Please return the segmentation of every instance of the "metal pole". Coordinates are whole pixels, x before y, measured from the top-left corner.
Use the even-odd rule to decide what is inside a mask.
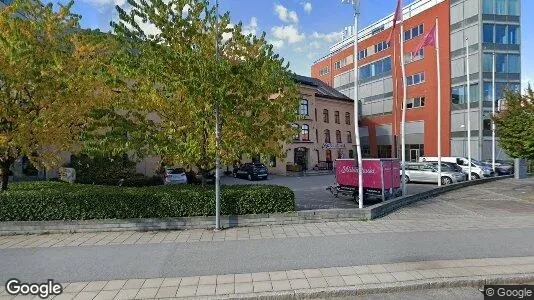
[[[472,180],[471,167],[471,111],[470,86],[470,82],[469,59],[469,38],[466,38],[465,42],[466,52],[466,63],[467,85],[466,91],[467,97],[467,137],[468,159],[468,176],[469,180]]]
[[[361,146],[360,142],[359,125],[359,112],[358,89],[358,49],[358,18],[360,13],[359,10],[359,1],[355,1],[353,4],[354,8],[354,72],[354,117],[355,139],[357,156],[358,166],[358,204],[360,209],[364,208],[363,207],[363,173]]]
[[[406,156],[405,135],[406,109],[407,111],[407,89],[406,74],[404,58],[404,24],[402,21],[401,26],[401,38],[400,36],[401,41],[400,45],[401,51],[401,60],[400,58],[401,64],[402,75],[403,87],[403,99],[402,108],[401,131],[401,159],[402,181],[401,179],[402,187],[402,194],[406,195],[405,169]]]
[[[216,121],[215,130],[216,138],[215,169],[216,167],[215,174],[216,214],[216,219],[215,230],[217,231],[221,230],[220,221],[220,159],[219,155],[220,139],[220,134],[219,105],[217,97],[215,100],[215,123]],[[216,59],[219,60],[219,50],[218,39],[219,35],[218,31],[219,15],[219,4],[218,0],[216,2],[216,24],[215,31],[216,35],[215,40],[215,49]],[[216,93],[216,97],[218,96]]]
[[[436,18],[436,30],[435,35],[436,43],[435,47],[436,55],[437,77],[437,118],[438,125],[437,128],[437,136],[438,142],[437,146],[438,158],[438,186],[441,186],[441,154],[442,156],[441,149],[441,112],[441,85],[440,60],[439,39],[439,35],[438,18]]]
[[[495,80],[496,64],[496,56],[494,51],[493,53],[493,57],[492,76],[492,117],[493,115],[492,122],[492,168],[495,175],[496,173],[495,161],[496,153],[496,144],[495,127],[495,123],[493,118],[494,118],[496,113],[495,109],[496,103],[496,84]]]

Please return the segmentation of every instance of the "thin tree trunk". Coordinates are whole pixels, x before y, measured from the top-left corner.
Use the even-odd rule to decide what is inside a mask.
[[[9,168],[11,164],[11,159],[8,159],[5,161],[0,162],[0,168],[1,184],[0,191],[6,191],[8,187],[9,175]]]

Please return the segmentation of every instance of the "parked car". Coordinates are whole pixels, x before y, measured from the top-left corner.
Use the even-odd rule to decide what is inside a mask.
[[[188,180],[184,169],[180,168],[170,168],[166,167],[164,170],[163,175],[163,180],[165,185],[172,184],[187,184]]]
[[[442,162],[441,165],[442,172],[445,171],[454,172],[458,172],[463,173],[463,171],[462,167],[455,163],[447,162]],[[439,162],[431,162],[437,170],[438,163]]]
[[[496,176],[492,169],[483,163],[478,161],[474,159],[471,159],[471,173],[472,179],[478,179],[486,177],[491,177]],[[469,165],[468,158],[462,157],[441,157],[441,162],[447,162],[454,163],[462,167],[464,173],[468,176],[469,170]],[[420,157],[418,162],[437,162],[439,158],[435,157]]]
[[[245,178],[252,181],[252,180],[259,179],[267,179],[268,177],[268,171],[267,167],[263,164],[259,163],[245,163],[239,167],[235,168],[233,174],[234,178]]]
[[[496,174],[500,176],[503,175],[509,175],[514,174],[514,164],[506,161],[500,160],[496,160],[495,163],[495,170]],[[492,162],[491,160],[487,160],[483,162],[489,167],[492,168]]]
[[[405,163],[405,175],[404,179],[405,183],[414,182],[420,182],[437,183],[438,179],[438,175],[437,168],[433,163]],[[446,185],[459,182],[466,180],[466,176],[464,173],[455,171],[447,170],[442,169],[441,176],[441,184]],[[402,169],[399,174],[402,176]]]

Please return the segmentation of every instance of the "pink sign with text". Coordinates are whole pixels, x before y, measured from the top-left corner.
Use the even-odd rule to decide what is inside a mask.
[[[364,188],[377,189],[387,189],[400,187],[400,178],[399,173],[400,165],[398,160],[393,160],[389,159],[385,160],[377,159],[364,159],[362,162],[362,168]],[[358,169],[356,168],[354,159],[339,159],[335,161],[336,179],[338,185],[354,187],[358,186]]]

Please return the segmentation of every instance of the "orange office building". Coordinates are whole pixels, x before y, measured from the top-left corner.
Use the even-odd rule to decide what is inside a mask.
[[[393,13],[358,32],[358,97],[360,108],[360,133],[364,155],[378,157],[400,157],[400,142],[403,89],[400,55],[400,39],[404,38],[404,44],[407,91],[407,104],[405,134],[407,160],[415,161],[421,156],[436,156],[438,127],[437,120],[437,82],[441,80],[441,146],[443,156],[467,156],[467,85],[465,44],[469,44],[470,87],[471,103],[471,145],[473,159],[491,159],[491,129],[493,52],[496,56],[496,103],[501,98],[505,89],[520,90],[520,0],[417,0],[402,9],[404,33],[398,24],[391,42],[387,43],[393,23]],[[331,47],[329,54],[315,62],[311,68],[311,76],[322,80],[350,98],[354,98],[354,37],[352,26],[344,29],[343,39]],[[418,53],[412,54],[425,36],[435,25],[437,18],[439,25],[438,35],[440,50],[439,62],[441,69],[438,77],[436,65],[436,51],[434,46],[425,47]],[[498,148],[497,159],[507,159],[506,155]],[[394,10],[396,1],[384,1]]]

